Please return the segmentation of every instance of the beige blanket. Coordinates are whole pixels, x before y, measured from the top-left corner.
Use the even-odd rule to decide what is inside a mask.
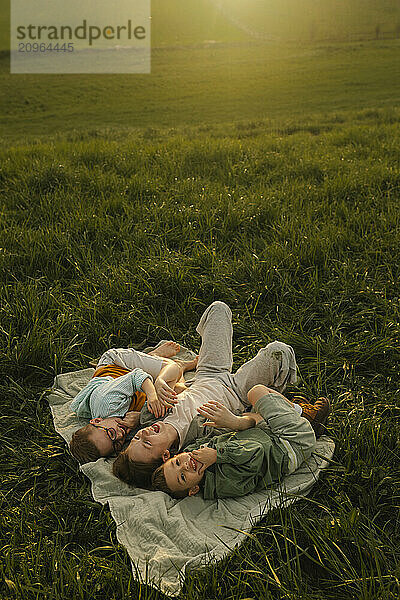
[[[192,569],[220,559],[245,538],[245,533],[272,508],[287,505],[308,494],[323,468],[329,463],[321,457],[332,458],[335,443],[325,435],[318,441],[315,454],[294,473],[286,478],[280,488],[273,488],[238,499],[227,499],[215,501],[204,501],[201,496],[193,496],[177,501],[162,492],[151,492],[140,489],[132,489],[114,477],[111,472],[112,460],[102,459],[82,466],[81,470],[91,481],[93,498],[102,504],[108,503],[112,515],[116,523],[118,540],[127,550],[131,559],[133,572],[144,581],[170,595],[177,595],[180,591],[186,569]],[[85,424],[70,412],[70,403],[79,390],[88,382],[93,373],[93,368],[58,375],[55,379],[54,384],[47,397],[53,416],[56,431],[68,442],[76,428]]]

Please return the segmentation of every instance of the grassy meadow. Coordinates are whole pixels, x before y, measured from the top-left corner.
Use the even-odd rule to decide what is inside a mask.
[[[294,346],[300,369],[300,389],[310,396],[329,395],[333,406],[329,432],[337,444],[334,459],[308,497],[287,510],[273,512],[252,530],[247,541],[220,563],[187,574],[180,600],[397,600],[400,595],[399,445],[400,421],[400,327],[399,304],[400,226],[400,122],[399,43],[392,32],[399,19],[399,5],[393,0],[279,0],[222,0],[213,4],[207,0],[153,0],[153,48],[151,76],[96,75],[9,75],[7,2],[0,0],[0,388],[2,403],[0,438],[0,600],[165,600],[160,592],[133,577],[127,553],[116,541],[115,526],[108,509],[92,501],[89,484],[55,432],[44,393],[58,373],[79,369],[110,346],[143,346],[167,337],[198,350],[200,344],[195,328],[203,308],[218,298],[233,309],[235,369],[274,338]],[[373,39],[378,20],[382,28],[380,39]]]
[[[292,116],[297,119],[316,113],[391,106],[400,96],[400,38],[395,37],[395,30],[400,21],[400,6],[396,0],[354,0],[346,4],[339,0],[240,0],[222,0],[214,4],[209,0],[152,0],[152,75],[101,75],[89,74],[59,75],[9,74],[9,20],[7,14],[8,0],[0,0],[0,76],[0,138],[3,144],[12,144],[34,137],[46,138],[65,132],[95,130],[103,136],[109,134],[109,129],[128,131],[138,129],[206,125],[263,119],[280,120]],[[379,39],[375,39],[375,27],[379,24],[381,31]]]
[[[115,527],[107,509],[91,501],[89,485],[55,433],[47,404],[41,394],[58,372],[78,369],[110,345],[140,344],[167,336],[198,349],[195,326],[202,309],[216,298],[226,301],[233,308],[235,327],[235,367],[253,355],[259,347],[276,337],[294,345],[302,375],[300,388],[312,396],[327,394],[333,399],[331,434],[338,444],[334,460],[308,498],[283,513],[272,513],[231,557],[207,570],[188,573],[182,598],[193,600],[257,598],[395,600],[399,595],[399,287],[400,109],[361,110],[287,121],[273,127],[262,120],[170,131],[158,129],[107,135],[71,133],[50,142],[36,141],[0,151],[1,222],[1,395],[2,399],[1,462],[2,599],[160,599],[162,595],[133,578],[126,553],[116,542]]]
[[[314,113],[351,110],[355,107],[389,107],[400,98],[400,39],[380,41],[310,44],[252,43],[234,45],[222,44],[218,47],[160,48],[152,52],[152,75],[9,75],[7,57],[0,58],[0,137],[7,145],[33,137],[45,139],[62,133],[95,131],[101,136],[110,136],[122,130],[124,136],[131,130],[166,127],[171,128],[201,124],[213,127],[217,124],[264,119],[275,122],[289,117],[302,118]]]

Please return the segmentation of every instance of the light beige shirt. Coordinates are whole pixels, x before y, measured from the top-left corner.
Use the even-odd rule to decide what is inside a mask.
[[[232,411],[238,411],[242,412],[245,408],[235,393],[218,379],[208,377],[206,378],[196,379],[190,388],[178,395],[179,402],[174,408],[171,414],[164,419],[164,423],[172,425],[177,432],[179,437],[179,447],[181,447],[193,418],[198,416],[197,409],[205,403],[211,400],[215,400],[224,405]]]

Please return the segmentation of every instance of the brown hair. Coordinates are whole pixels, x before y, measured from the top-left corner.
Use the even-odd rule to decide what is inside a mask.
[[[72,454],[79,462],[81,464],[94,461],[101,457],[99,450],[89,436],[91,430],[90,423],[74,432],[69,446]]]
[[[176,492],[171,491],[167,484],[164,473],[164,464],[160,465],[154,472],[151,479],[152,487],[153,491],[154,490],[162,491],[168,494],[173,498],[177,499],[181,499],[189,495],[188,494],[189,490],[176,491]]]
[[[125,452],[121,452],[113,464],[113,474],[121,480],[129,485],[147,489],[152,489],[152,476],[154,471],[163,464],[161,459],[149,463],[135,462],[129,458],[128,454]]]

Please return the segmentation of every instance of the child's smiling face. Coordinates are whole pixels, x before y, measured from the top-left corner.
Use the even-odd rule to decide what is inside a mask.
[[[95,445],[101,456],[107,456],[114,451],[119,451],[122,447],[126,435],[132,429],[125,424],[122,418],[116,417],[110,417],[108,418],[94,418],[90,420],[90,425],[92,425],[93,429],[90,434],[90,439]]]
[[[148,427],[138,430],[127,448],[126,452],[131,460],[135,462],[149,463],[161,459],[169,457],[169,441],[164,422],[158,422]]]
[[[191,454],[187,452],[183,452],[166,461],[163,467],[165,480],[171,492],[181,492],[188,491],[188,495],[195,495],[199,490],[199,484],[203,477],[206,466],[202,462],[195,460]]]

